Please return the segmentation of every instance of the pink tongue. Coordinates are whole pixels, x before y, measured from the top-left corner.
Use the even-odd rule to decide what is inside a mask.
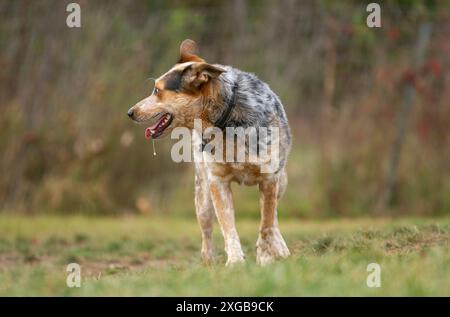
[[[146,128],[145,133],[145,137],[148,141],[151,137],[151,130],[149,126],[148,128]]]

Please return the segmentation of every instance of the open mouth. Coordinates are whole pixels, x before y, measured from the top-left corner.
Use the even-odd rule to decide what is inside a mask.
[[[173,116],[169,113],[160,113],[156,115],[155,114],[154,118],[157,118],[155,123],[149,127],[145,129],[145,138],[148,139],[152,138],[156,138],[163,134],[164,130],[168,127],[169,127],[173,119]]]

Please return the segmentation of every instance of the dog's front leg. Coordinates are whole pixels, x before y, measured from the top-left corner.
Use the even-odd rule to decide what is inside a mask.
[[[284,258],[289,257],[290,253],[282,236],[278,228],[277,213],[277,202],[279,197],[280,185],[278,180],[265,180],[260,183],[259,187],[261,195],[260,203],[261,213],[260,233],[257,242],[257,263],[261,265],[265,265],[272,262],[278,258]]]
[[[227,260],[226,265],[229,266],[240,262],[244,262],[244,256],[237,231],[235,225],[234,211],[230,183],[228,182],[218,180],[214,180],[209,185],[212,200],[225,242],[225,250],[227,254]]]
[[[201,248],[202,259],[205,265],[211,264],[213,259],[213,245],[212,238],[213,224],[214,212],[204,168],[201,162],[196,168],[195,179],[195,203],[197,219],[201,228],[202,236],[202,250]]]

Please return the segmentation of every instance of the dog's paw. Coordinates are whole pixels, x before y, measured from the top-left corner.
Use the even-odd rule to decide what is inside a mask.
[[[232,267],[237,265],[245,263],[245,259],[243,255],[242,256],[230,257],[229,256],[225,265],[228,267]]]
[[[261,232],[256,244],[257,250],[257,263],[260,265],[266,265],[271,263],[278,259],[282,258],[286,258],[291,254],[278,228],[268,228],[270,229],[265,229]]]
[[[225,250],[227,255],[227,259],[226,266],[232,266],[240,263],[244,263],[245,261],[245,257],[238,237],[233,238],[235,239],[229,239],[225,241],[226,245]]]
[[[214,260],[214,255],[212,250],[211,249],[207,250],[202,249],[201,253],[202,259],[203,264],[207,266],[209,266],[213,264]]]

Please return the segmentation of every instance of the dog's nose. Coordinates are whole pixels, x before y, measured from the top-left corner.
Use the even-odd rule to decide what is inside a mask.
[[[128,113],[128,115],[131,119],[133,116],[133,112],[134,110],[133,109],[129,109],[127,115]]]

